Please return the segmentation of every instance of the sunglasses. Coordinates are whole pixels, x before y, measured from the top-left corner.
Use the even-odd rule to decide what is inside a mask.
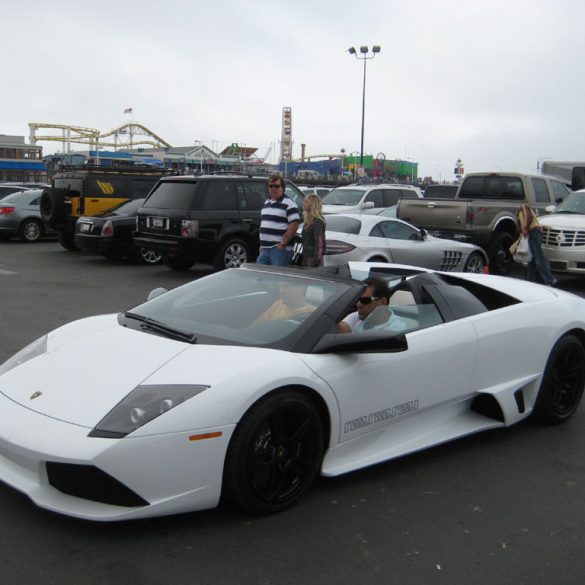
[[[268,184],[268,188],[271,189],[275,189],[282,188],[282,185],[280,184]]]
[[[374,301],[380,300],[383,297],[376,297],[362,296],[358,298],[357,302],[359,302],[363,305],[367,305]]]

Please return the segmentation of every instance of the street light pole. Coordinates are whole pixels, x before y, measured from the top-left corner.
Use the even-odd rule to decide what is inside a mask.
[[[359,56],[354,46],[346,50],[357,59],[363,61],[363,80],[362,103],[361,134],[360,163],[361,167],[363,164],[364,138],[365,116],[365,107],[366,85],[366,61],[373,58],[381,51],[381,47],[375,44],[372,48],[372,55],[368,57],[369,50],[367,46],[361,46],[359,50],[360,54]]]

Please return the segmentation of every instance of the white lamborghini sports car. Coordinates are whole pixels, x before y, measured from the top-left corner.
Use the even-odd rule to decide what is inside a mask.
[[[247,265],[208,276],[161,294],[124,313],[91,317],[68,324],[39,339],[0,366],[0,480],[27,494],[39,506],[78,518],[112,521],[214,508],[222,498],[259,514],[282,511],[298,501],[317,475],[337,476],[479,431],[508,426],[531,416],[551,425],[568,421],[579,405],[585,385],[585,300],[560,290],[510,278],[472,273],[445,273],[385,263],[354,263],[314,270]],[[360,333],[338,333],[337,323],[360,301],[365,304],[363,280],[371,275],[386,279],[391,287],[390,312],[387,328],[370,326],[367,318]]]

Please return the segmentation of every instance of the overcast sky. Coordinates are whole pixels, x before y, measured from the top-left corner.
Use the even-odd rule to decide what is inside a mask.
[[[455,160],[462,158],[466,172],[491,170],[535,172],[539,159],[585,160],[585,3],[581,0],[283,0],[212,0],[112,1],[32,0],[3,4],[0,40],[3,68],[0,96],[0,134],[28,136],[30,121],[96,128],[104,132],[130,121],[139,122],[174,146],[187,146],[198,140],[217,150],[233,142],[257,147],[260,157],[274,144],[269,162],[278,162],[282,107],[292,107],[293,156],[298,158],[303,142],[309,155],[360,151],[363,64],[347,53],[349,47],[381,45],[381,53],[367,63],[367,77],[364,152],[419,162],[419,175],[452,181]],[[64,149],[59,142],[41,142],[45,155]],[[123,114],[124,108],[133,108],[132,115]]]

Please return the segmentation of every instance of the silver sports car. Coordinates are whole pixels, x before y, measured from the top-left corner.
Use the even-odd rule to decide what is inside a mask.
[[[483,273],[487,267],[487,256],[481,248],[475,245],[431,236],[427,232],[399,219],[377,215],[361,215],[338,214],[326,216],[326,246],[325,265],[336,265],[351,261],[390,262],[418,266],[435,270]]]

